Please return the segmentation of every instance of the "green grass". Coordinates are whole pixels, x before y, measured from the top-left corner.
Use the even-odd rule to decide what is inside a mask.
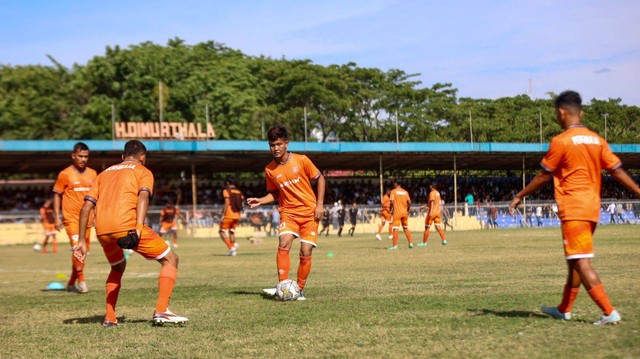
[[[582,288],[573,309],[574,320],[567,322],[552,320],[540,314],[539,305],[558,305],[566,274],[559,229],[495,230],[472,232],[447,232],[449,246],[440,246],[437,233],[432,233],[428,247],[409,250],[402,234],[398,251],[387,251],[388,240],[378,241],[371,235],[350,238],[322,237],[314,253],[312,270],[305,293],[307,302],[277,302],[260,294],[262,288],[276,285],[275,253],[277,244],[272,238],[257,246],[241,239],[238,257],[225,257],[226,249],[220,240],[181,239],[179,275],[170,308],[191,320],[185,327],[153,327],[150,321],[156,299],[159,265],[134,254],[129,260],[118,305],[119,328],[104,329],[100,324],[104,315],[104,284],[109,268],[97,244],[93,244],[86,268],[90,293],[83,295],[43,290],[60,273],[68,274],[70,252],[42,255],[23,245],[0,247],[2,281],[0,327],[0,358],[69,357],[225,357],[274,357],[433,358],[511,357],[516,358],[640,358],[640,243],[637,226],[601,226],[596,233],[596,257],[593,262],[612,301],[624,318],[618,326],[596,327],[591,324],[601,313]],[[292,253],[292,278],[297,270],[297,242]],[[414,233],[414,240],[421,240],[421,233]]]

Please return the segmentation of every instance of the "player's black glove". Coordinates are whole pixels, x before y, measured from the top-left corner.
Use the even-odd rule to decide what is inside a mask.
[[[139,243],[139,238],[135,229],[128,231],[126,236],[118,238],[117,242],[120,247],[124,249],[133,249],[137,247]]]

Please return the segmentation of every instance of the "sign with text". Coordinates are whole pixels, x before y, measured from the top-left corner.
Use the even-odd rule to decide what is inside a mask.
[[[114,127],[116,139],[176,139],[180,140],[189,139],[202,139],[215,138],[215,132],[211,123],[207,123],[204,129],[203,124],[199,123],[181,122],[115,122]]]

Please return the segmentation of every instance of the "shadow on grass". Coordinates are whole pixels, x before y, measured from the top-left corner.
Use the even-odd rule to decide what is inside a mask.
[[[263,291],[258,292],[252,291],[245,291],[239,290],[241,291],[235,291],[231,292],[232,294],[240,296],[254,296],[258,295],[265,299],[273,301],[274,300],[274,296],[263,292]]]
[[[63,320],[63,324],[102,324],[104,319],[104,315],[93,315],[95,316],[85,317],[71,318]],[[117,318],[119,324],[128,323],[151,323],[151,320],[145,319],[127,320],[125,316],[122,316]]]
[[[478,316],[487,315],[491,315],[499,317],[516,318],[548,318],[548,316],[537,312],[512,310],[513,311],[499,311],[488,309],[468,309],[468,313],[469,312]]]

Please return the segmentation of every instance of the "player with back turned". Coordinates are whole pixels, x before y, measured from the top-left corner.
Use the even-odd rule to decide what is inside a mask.
[[[295,238],[300,238],[299,264],[297,282],[301,290],[298,300],[306,300],[303,293],[311,267],[312,251],[317,245],[319,221],[323,213],[323,202],[325,190],[325,178],[308,157],[286,151],[289,143],[287,129],[282,126],[274,126],[267,133],[271,154],[275,159],[265,167],[266,186],[268,194],[259,198],[248,198],[247,202],[251,208],[278,201],[281,218],[279,229],[279,243],[276,260],[279,281],[288,279],[290,267],[290,257],[289,253]],[[314,193],[311,182],[317,180],[317,198]],[[263,290],[268,294],[275,295],[276,288],[270,288]]]
[[[402,188],[400,180],[395,180],[393,185],[394,187],[390,193],[390,202],[392,225],[393,235],[392,239],[393,241],[393,245],[387,249],[396,251],[398,242],[400,228],[402,228],[408,241],[408,246],[411,250],[413,246],[411,233],[408,227],[408,221],[409,209],[411,205],[411,200],[408,191]]]
[[[138,140],[130,140],[125,145],[121,163],[110,167],[101,173],[85,198],[85,202],[80,212],[80,240],[74,251],[74,257],[82,263],[86,258],[86,243],[84,235],[90,212],[96,208],[96,229],[99,241],[111,268],[106,281],[106,313],[103,324],[106,328],[119,325],[115,310],[121,286],[121,280],[126,268],[126,262],[123,249],[132,249],[148,260],[157,260],[161,266],[158,281],[158,296],[152,320],[154,324],[175,323],[184,323],[189,320],[173,313],[167,308],[176,282],[179,258],[156,232],[144,224],[154,183],[153,173],[144,166],[147,156],[146,146]]]
[[[236,256],[238,247],[238,244],[235,239],[235,231],[240,219],[240,214],[243,210],[244,195],[237,187],[237,180],[232,175],[226,179],[226,185],[223,191],[224,204],[223,211],[223,216],[219,231],[221,238],[227,247],[228,251],[227,256]]]
[[[613,178],[640,198],[640,189],[624,170],[620,159],[613,153],[604,139],[580,123],[583,115],[581,96],[575,91],[564,91],[555,100],[556,121],[564,131],[552,139],[547,152],[540,164],[542,169],[525,188],[516,195],[509,205],[511,211],[518,206],[523,198],[541,188],[553,177],[554,182],[555,198],[558,205],[565,256],[568,267],[568,273],[561,302],[558,307],[540,307],[544,313],[556,319],[571,320],[571,310],[582,283],[592,300],[602,309],[603,315],[593,325],[617,324],[622,318],[611,304],[598,275],[591,265],[591,260],[594,256],[593,236],[600,214],[602,170],[607,170]]]

